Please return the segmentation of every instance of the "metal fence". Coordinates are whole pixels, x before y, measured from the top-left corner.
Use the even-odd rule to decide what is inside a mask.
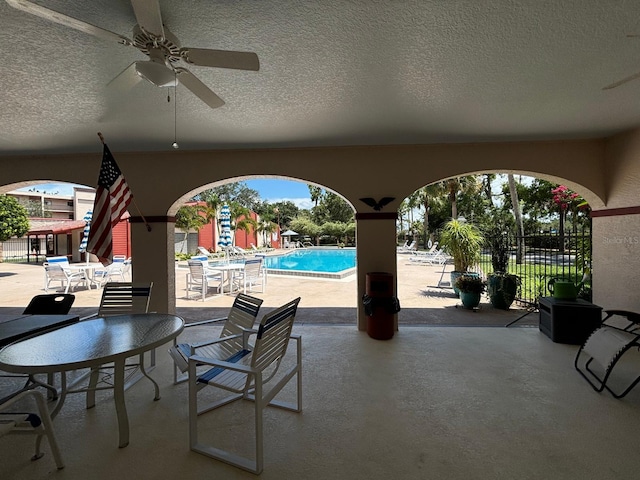
[[[35,263],[44,261],[46,249],[46,238],[31,239],[31,241],[25,237],[22,238],[13,238],[1,243],[2,251],[2,256],[1,260],[4,262],[13,262],[15,263],[28,261],[29,262]]]
[[[571,281],[578,285],[585,278],[584,284],[580,291],[580,297],[591,301],[591,261],[592,243],[591,230],[586,227],[578,231],[572,231],[564,234],[552,233],[522,236],[517,237],[511,251],[508,272],[519,276],[521,280],[516,299],[519,304],[527,306],[536,305],[539,296],[549,296],[548,284],[551,279]],[[481,258],[480,268],[485,277],[493,271],[491,250],[486,248]],[[522,253],[518,256],[518,244]],[[486,245],[492,245],[490,238]]]

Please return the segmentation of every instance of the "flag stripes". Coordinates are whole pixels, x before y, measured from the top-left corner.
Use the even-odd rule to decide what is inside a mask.
[[[105,143],[93,211],[93,218],[89,236],[87,251],[96,255],[104,265],[112,262],[112,229],[118,222],[120,218],[127,208],[132,199],[130,190],[107,145]]]

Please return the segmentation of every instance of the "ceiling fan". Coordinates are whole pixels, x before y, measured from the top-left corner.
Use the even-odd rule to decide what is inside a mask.
[[[221,106],[226,103],[187,69],[176,64],[181,60],[188,64],[211,67],[259,71],[259,58],[254,52],[245,52],[181,47],[179,41],[163,24],[158,0],[131,0],[137,23],[133,29],[133,41],[126,37],[65,15],[25,0],[5,0],[8,4],[15,8],[109,41],[114,41],[126,46],[133,46],[148,56],[149,60],[133,62],[109,84],[117,84],[122,88],[130,88],[143,78],[158,87],[175,86],[180,83],[213,109]]]

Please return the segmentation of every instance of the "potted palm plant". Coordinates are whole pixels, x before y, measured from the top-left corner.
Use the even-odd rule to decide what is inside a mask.
[[[491,253],[493,272],[487,276],[487,289],[491,303],[495,308],[508,310],[515,298],[517,290],[522,281],[519,276],[508,273],[510,251],[512,236],[507,228],[499,224],[491,231],[489,236],[490,240]]]
[[[459,296],[464,307],[468,309],[473,309],[478,307],[483,292],[484,294],[486,283],[478,276],[464,274],[456,278],[455,285],[460,292]]]
[[[455,285],[457,278],[463,274],[468,273],[470,268],[478,263],[480,259],[482,245],[484,241],[484,237],[480,231],[476,226],[461,219],[451,219],[445,225],[441,233],[440,240],[440,245],[452,256],[454,264],[454,269],[451,273],[451,283],[457,295],[459,295],[459,291]]]

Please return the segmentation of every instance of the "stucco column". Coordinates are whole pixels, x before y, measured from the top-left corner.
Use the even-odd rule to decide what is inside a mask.
[[[394,275],[394,295],[397,295],[397,269],[396,212],[388,213],[356,213],[357,269],[358,313],[358,330],[366,330],[366,317],[361,300],[366,288],[366,272],[386,272]],[[397,314],[394,318],[395,329],[397,329]]]
[[[175,294],[175,267],[174,234],[175,217],[145,217],[151,228],[149,232],[141,217],[131,217],[132,257],[132,278],[134,282],[153,282],[149,311],[154,312],[175,314],[176,309]]]

